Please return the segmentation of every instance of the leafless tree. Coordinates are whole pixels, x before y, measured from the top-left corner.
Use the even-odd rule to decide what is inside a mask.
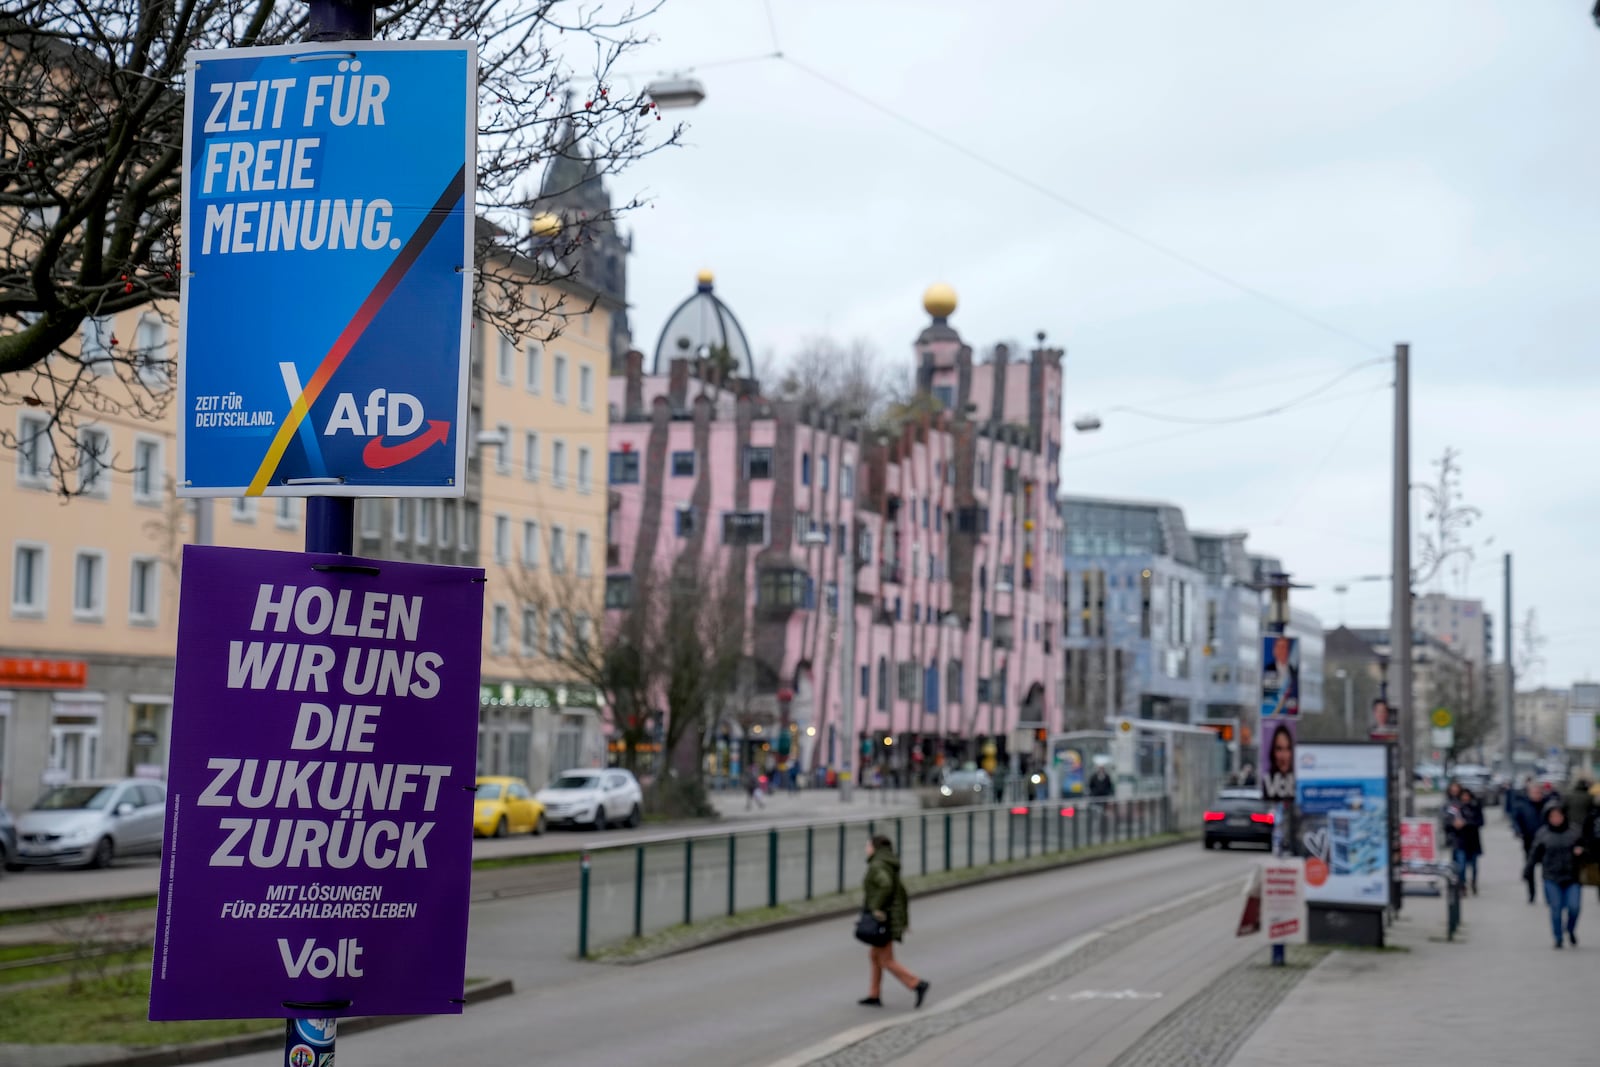
[[[504,576],[517,602],[541,619],[547,639],[521,656],[522,669],[532,678],[554,675],[587,683],[605,693],[612,731],[624,743],[624,765],[639,768],[638,753],[660,722],[661,747],[659,768],[647,802],[652,809],[685,815],[708,812],[702,777],[706,738],[704,726],[735,679],[743,644],[744,599],[740,587],[713,563],[701,564],[682,556],[671,568],[654,572],[632,586],[627,608],[606,612],[593,580],[509,566]],[[560,639],[547,638],[552,619]],[[676,774],[679,766],[694,768],[686,777]]]
[[[185,60],[194,49],[264,45],[300,40],[306,32],[306,5],[275,0],[12,0],[0,15],[0,405],[34,407],[47,417],[36,438],[22,443],[11,425],[0,425],[0,449],[26,448],[47,459],[58,492],[73,495],[80,423],[111,412],[149,420],[163,415],[173,393],[166,350],[118,336],[85,348],[75,341],[85,322],[137,309],[172,320],[179,288],[178,238]],[[478,272],[475,276],[479,317],[510,337],[547,340],[591,305],[548,284],[581,275],[585,249],[640,203],[636,200],[532,223],[551,203],[579,186],[609,177],[680,137],[647,96],[614,84],[615,65],[644,42],[641,25],[657,5],[615,10],[563,0],[399,0],[379,10],[377,37],[389,39],[473,39],[479,44]]]
[[[1548,642],[1539,625],[1537,609],[1531,607],[1526,614],[1519,633],[1514,635],[1515,647],[1515,677],[1520,681],[1531,682],[1542,673],[1545,663],[1544,650]]]
[[[778,384],[778,395],[813,407],[835,409],[855,420],[866,420],[877,416],[892,402],[902,398],[897,394],[894,376],[870,341],[858,338],[844,344],[823,335],[807,339],[790,357]]]

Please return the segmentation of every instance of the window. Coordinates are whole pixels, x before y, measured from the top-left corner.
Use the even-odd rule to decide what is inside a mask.
[[[165,322],[153,315],[145,315],[140,321],[136,330],[134,357],[139,376],[145,384],[158,385],[167,382],[172,365],[166,350],[167,331]]]
[[[1018,489],[1018,473],[1016,468],[1008,466],[1003,470],[1003,492],[1009,494],[1015,494]]]
[[[606,576],[605,605],[608,609],[616,609],[629,607],[631,603],[632,583],[632,576],[624,574],[615,574]]]
[[[129,613],[130,621],[137,624],[155,624],[158,616],[158,562],[152,558],[135,557],[131,563]]]
[[[296,499],[292,497],[280,497],[275,499],[275,525],[281,529],[295,529],[298,525],[296,509]]]
[[[525,381],[527,391],[536,395],[540,393],[542,382],[542,351],[539,345],[534,343],[529,343],[526,347],[526,376]]]
[[[691,537],[696,531],[696,521],[695,512],[692,506],[684,505],[677,508],[675,512],[675,532],[677,537]]]
[[[938,385],[933,387],[933,393],[943,409],[948,410],[953,409],[955,405],[955,398],[954,387],[949,385]]]
[[[773,475],[773,449],[769,446],[746,446],[744,452],[743,474],[747,480],[762,479],[770,479]]]
[[[575,533],[575,564],[577,576],[588,577],[592,575],[592,568],[590,544],[591,540],[589,532],[580,530]]]
[[[467,435],[465,440],[468,450],[469,458],[476,458],[478,454],[478,445],[477,440],[478,432],[482,424],[482,411],[480,405],[474,404],[469,407],[467,427]]]
[[[440,502],[440,527],[439,546],[444,547],[453,547],[456,542],[456,504],[454,500],[445,499]]]
[[[841,466],[839,477],[839,489],[841,497],[848,498],[854,494],[854,478],[852,468],[846,463]]]
[[[611,484],[638,484],[640,467],[639,453],[630,450],[609,453],[608,479]],[[674,455],[688,455],[692,458],[693,453],[678,453]]]
[[[509,517],[505,515],[496,515],[494,521],[494,536],[493,545],[495,562],[502,564],[509,562]]]
[[[79,491],[85,495],[105,498],[109,495],[110,479],[108,467],[111,451],[109,434],[101,429],[87,428],[80,431],[78,441],[78,471]]]
[[[521,652],[524,657],[532,657],[537,654],[538,642],[538,618],[536,609],[524,607],[522,614]]]
[[[550,566],[553,573],[564,574],[566,569],[565,544],[565,529],[560,526],[552,526],[550,533]]]
[[[979,677],[976,683],[976,701],[980,704],[986,704],[990,703],[991,697],[991,683],[989,678]]]
[[[761,571],[758,575],[757,604],[765,608],[790,609],[804,606],[806,599],[806,586],[809,578],[804,572],[796,569],[772,569]]]
[[[586,363],[579,366],[579,407],[585,411],[592,411],[594,407],[594,374],[592,366]]]
[[[551,482],[556,488],[564,487],[566,482],[566,443],[558,439],[553,441],[551,450],[552,458]]]
[[[102,621],[104,616],[105,588],[105,554],[98,551],[79,551],[75,557],[74,574],[73,612],[75,618],[88,621]]]
[[[394,513],[393,534],[396,541],[403,541],[409,537],[409,524],[412,501],[399,499],[394,501]]]
[[[671,477],[691,477],[695,476],[696,456],[693,451],[676,451],[671,454]]]
[[[53,452],[46,419],[38,415],[23,414],[19,417],[18,432],[17,472],[19,482],[26,485],[44,486],[48,482]]]
[[[818,478],[819,488],[824,491],[828,490],[830,482],[830,461],[828,456],[824,455],[818,457]]]
[[[503,384],[510,384],[512,380],[515,352],[515,345],[513,341],[502,334],[499,338],[497,361],[497,380]]]
[[[435,502],[431,499],[418,499],[417,504],[416,529],[416,542],[423,545],[430,544],[432,540],[433,515]]]
[[[20,544],[15,547],[11,603],[13,614],[32,615],[43,615],[46,607],[46,547],[38,544]]]
[[[862,700],[867,700],[870,696],[870,684],[871,668],[866,665],[862,665],[859,670],[859,694]]]
[[[536,569],[539,565],[540,560],[539,541],[539,527],[537,522],[525,519],[522,530],[522,544],[521,561],[524,566],[530,569]]]
[[[553,368],[553,395],[556,402],[563,404],[567,402],[568,392],[568,361],[566,356],[558,354],[554,357]]]
[[[918,673],[916,663],[903,661],[897,664],[897,698],[903,700],[915,700],[917,696],[917,679]]]
[[[990,488],[991,482],[991,474],[989,462],[987,457],[981,456],[978,459],[977,473],[978,472],[979,487],[986,490]],[[981,679],[979,684],[985,684]]]
[[[765,512],[748,511],[744,512],[728,512],[723,514],[723,543],[727,545],[757,545],[766,543],[766,528],[767,516]]]
[[[509,447],[511,440],[511,429],[506,423],[499,423],[496,428],[496,433],[498,440],[494,447],[494,456],[496,471],[501,474],[508,474],[510,470],[510,460]]]
[[[161,450],[162,444],[159,439],[141,437],[136,439],[134,454],[133,491],[135,502],[143,504],[159,503],[163,480]]]
[[[375,539],[381,537],[382,521],[382,504],[380,500],[370,498],[361,501],[358,507],[361,525],[362,536]]]
[[[811,485],[811,456],[808,452],[801,455],[801,475],[800,479],[802,487]]]
[[[113,369],[112,361],[113,357],[112,343],[113,339],[112,321],[110,317],[88,317],[83,321],[80,342],[80,361],[98,376],[111,373]]]
[[[257,512],[258,498],[250,497],[238,497],[232,499],[231,515],[234,521],[254,524]]]
[[[553,659],[558,659],[563,655],[564,645],[564,622],[560,611],[549,611],[547,634],[547,655]]]
[[[524,454],[523,458],[524,474],[526,480],[536,482],[539,476],[539,433],[530,431],[524,434]]]
[[[828,582],[825,587],[825,599],[827,609],[830,615],[837,616],[839,609],[839,588],[837,582]]]
[[[994,616],[993,640],[995,648],[1010,649],[1014,647],[1014,619],[1010,616]]]
[[[462,503],[462,515],[460,547],[464,551],[475,551],[477,547],[479,514],[477,503],[465,499]]]
[[[876,698],[878,711],[886,711],[888,704],[888,665],[886,657],[880,656],[878,663],[877,691]]]
[[[960,703],[963,695],[963,664],[961,659],[950,659],[946,665],[946,679],[947,701],[951,703]]]
[[[592,489],[592,454],[590,448],[580,445],[577,456],[577,476],[578,488],[581,493],[589,493]]]
[[[505,655],[509,648],[509,636],[510,622],[509,611],[506,605],[496,603],[493,608],[492,637],[492,646],[493,654],[500,656]]]

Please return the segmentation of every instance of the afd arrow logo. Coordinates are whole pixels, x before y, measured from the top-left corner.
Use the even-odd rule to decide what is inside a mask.
[[[447,444],[451,423],[441,420],[429,420],[427,430],[412,439],[395,444],[385,444],[385,437],[376,437],[370,440],[363,449],[362,458],[367,467],[374,469],[387,469],[408,461],[420,455],[435,443]]]

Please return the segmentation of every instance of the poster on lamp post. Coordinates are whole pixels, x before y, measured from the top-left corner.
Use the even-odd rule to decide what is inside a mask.
[[[183,557],[169,783],[149,1013],[153,1020],[459,1013],[464,990],[484,571],[330,555],[187,546]]]

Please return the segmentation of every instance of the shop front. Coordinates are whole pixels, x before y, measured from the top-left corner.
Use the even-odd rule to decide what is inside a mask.
[[[603,705],[599,692],[588,686],[532,685],[505,682],[480,685],[478,768],[479,775],[505,775],[524,779],[536,791],[567,769],[602,766],[605,761],[605,742],[602,718]]]

